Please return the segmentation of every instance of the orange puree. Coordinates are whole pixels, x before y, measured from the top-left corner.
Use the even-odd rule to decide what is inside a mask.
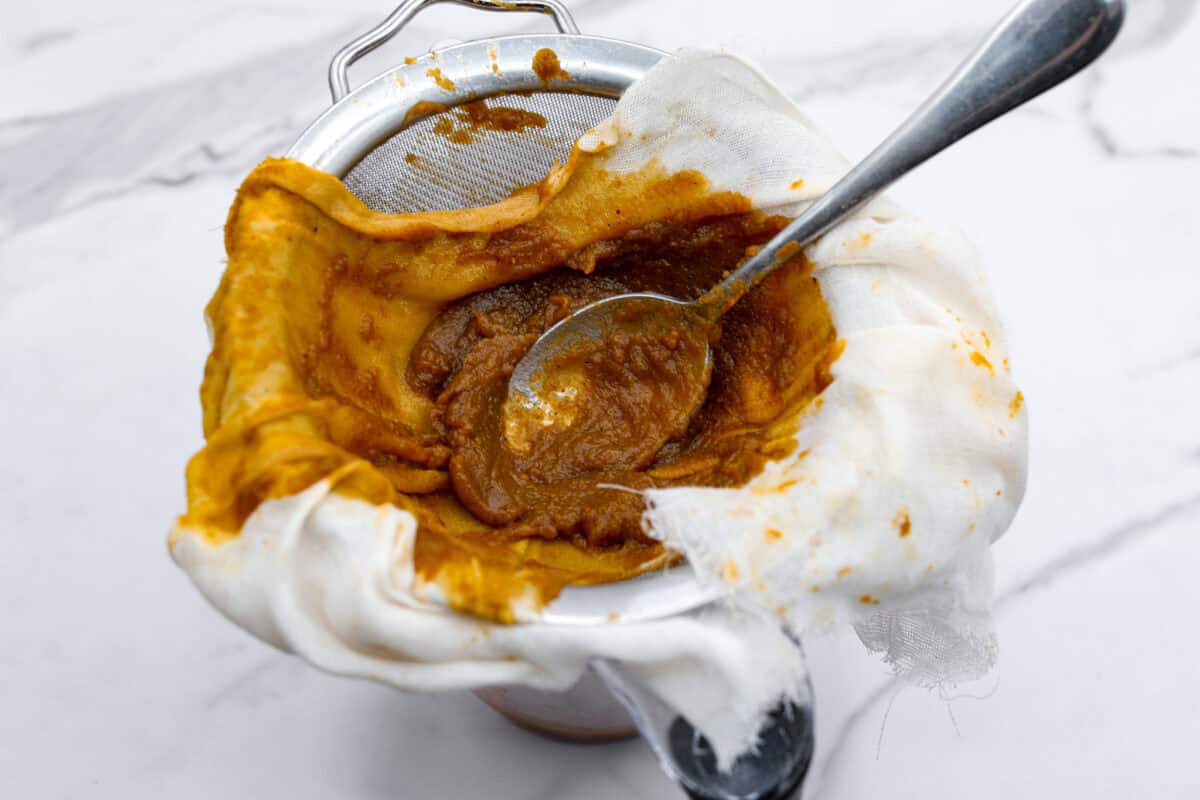
[[[545,117],[537,113],[518,108],[499,105],[489,105],[485,100],[475,100],[456,107],[452,113],[445,113],[438,117],[433,125],[432,132],[455,144],[469,144],[475,141],[486,131],[517,133],[532,128],[543,128],[547,125]]]
[[[553,49],[543,48],[536,51],[532,63],[532,68],[541,81],[546,82],[556,79],[566,80],[570,78],[570,74],[562,68],[557,54]]]
[[[336,179],[293,161],[269,159],[246,177],[225,226],[228,268],[207,310],[214,331],[201,392],[207,445],[187,465],[188,509],[181,522],[217,542],[236,536],[249,515],[265,500],[291,495],[325,478],[339,494],[411,510],[418,522],[415,556],[418,579],[438,584],[456,608],[506,622],[518,597],[545,603],[567,584],[618,580],[669,562],[673,557],[641,531],[642,500],[637,494],[601,486],[741,485],[771,459],[787,454],[801,413],[828,381],[828,363],[836,354],[834,328],[816,282],[800,254],[744,298],[724,319],[716,340],[712,381],[705,405],[691,422],[667,419],[671,440],[655,452],[638,452],[617,427],[580,440],[559,462],[547,451],[523,460],[499,445],[497,411],[510,368],[544,327],[591,299],[633,289],[695,297],[786,223],[751,211],[744,197],[712,191],[703,176],[692,172],[669,174],[653,163],[635,174],[606,172],[604,156],[578,152],[541,182],[487,208],[395,215],[371,212]],[[640,367],[666,357],[670,342],[615,342],[611,375],[634,391]]]

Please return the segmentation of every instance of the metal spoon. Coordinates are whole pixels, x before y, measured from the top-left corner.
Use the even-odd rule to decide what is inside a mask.
[[[921,163],[980,127],[1077,73],[1103,52],[1114,39],[1124,16],[1123,0],[1026,0],[1009,13],[973,54],[896,131],[747,261],[699,299],[690,302],[654,293],[622,294],[591,303],[546,330],[517,364],[510,378],[505,409],[506,427],[515,416],[532,414],[544,425],[564,418],[555,409],[563,400],[564,377],[555,375],[554,359],[582,340],[605,338],[618,332],[643,333],[650,327],[673,328],[704,343],[690,350],[692,385],[686,393],[693,414],[703,402],[712,364],[706,331],[747,292],[797,252]],[[571,402],[579,400],[568,392]]]

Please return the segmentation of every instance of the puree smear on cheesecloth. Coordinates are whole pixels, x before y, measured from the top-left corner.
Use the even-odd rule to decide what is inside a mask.
[[[618,435],[624,410],[615,391],[612,428],[579,438],[566,455],[501,446],[499,408],[512,365],[544,327],[591,299],[632,289],[695,297],[836,180],[847,165],[828,140],[766,78],[732,54],[686,51],[665,58],[623,95],[611,118],[580,139],[567,163],[497,205],[460,211],[391,215],[370,211],[332,177],[293,161],[269,159],[246,178],[230,212],[225,235],[229,266],[208,308],[214,340],[201,391],[206,445],[187,465],[188,507],[170,535],[171,553],[213,604],[249,631],[324,668],[422,691],[520,683],[551,690],[569,688],[593,657],[619,658],[709,736],[723,764],[751,744],[765,713],[785,696],[803,701],[804,661],[787,636],[849,623],[902,674],[919,683],[939,684],[986,673],[997,650],[990,620],[991,543],[1007,528],[1024,491],[1027,416],[1010,374],[1003,333],[974,253],[959,235],[879,199],[825,235],[737,304],[714,335],[714,369],[706,403],[691,422],[667,419],[668,441],[652,453]],[[729,601],[665,620],[583,627],[538,624],[540,610],[567,584],[617,580],[674,563],[724,592]],[[611,379],[634,393],[670,347],[623,340]]]

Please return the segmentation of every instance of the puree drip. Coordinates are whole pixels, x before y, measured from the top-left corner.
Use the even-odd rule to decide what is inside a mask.
[[[445,308],[427,327],[413,349],[406,376],[410,386],[434,402],[433,429],[450,454],[447,465],[453,495],[472,515],[506,538],[568,539],[591,549],[636,543],[652,544],[639,523],[645,505],[636,490],[676,485],[737,486],[756,474],[766,460],[790,453],[792,439],[774,423],[811,399],[829,379],[820,362],[831,349],[833,333],[816,282],[799,256],[747,294],[713,331],[713,370],[706,402],[691,420],[670,393],[682,348],[702,346],[669,332],[640,335],[620,334],[573,351],[605,383],[588,401],[602,404],[607,413],[589,414],[587,424],[562,436],[536,438],[519,451],[507,445],[503,433],[502,408],[511,371],[542,331],[582,306],[601,298],[633,291],[649,291],[687,299],[698,297],[786,224],[786,219],[750,213],[687,223],[653,222],[614,240],[597,242],[575,253],[563,267],[531,279],[476,293]]]

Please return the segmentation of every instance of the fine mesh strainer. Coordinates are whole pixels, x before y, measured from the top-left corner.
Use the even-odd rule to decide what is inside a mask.
[[[286,155],[342,178],[347,187],[374,210],[391,213],[442,210],[478,206],[504,199],[515,189],[542,180],[555,162],[565,163],[577,138],[610,115],[621,93],[665,55],[661,51],[625,41],[582,35],[559,0],[408,0],[380,24],[342,48],[332,59],[328,79],[335,104],[306,130]],[[351,92],[347,72],[351,64],[392,37],[421,10],[440,1],[495,11],[531,11],[549,15],[561,33],[499,37],[469,41],[432,51],[388,70]],[[664,617],[700,606],[714,596],[699,586],[688,569],[674,569],[615,584],[568,588],[540,614],[542,622],[579,625],[604,624],[614,612],[625,622]],[[433,131],[442,116],[455,125],[454,106],[480,99],[541,114],[547,124],[515,132],[485,130],[474,132],[469,143],[457,143]],[[554,52],[566,77],[541,78],[532,68],[536,53],[547,48]]]
[[[348,188],[374,210],[392,213],[451,209],[484,205],[502,199],[515,188],[542,180],[555,162],[563,163],[579,135],[609,116],[616,101],[604,96],[542,91],[526,96],[505,93],[494,99],[505,106],[534,112],[546,119],[546,128],[533,127],[519,132],[480,131],[471,143],[457,144],[433,131],[441,117],[452,112],[435,113],[411,124],[365,155],[343,178]]]
[[[378,26],[341,49],[330,65],[330,84],[335,104],[297,140],[287,155],[341,177],[349,189],[375,210],[394,213],[473,207],[501,200],[515,189],[541,180],[555,162],[564,162],[577,138],[609,115],[622,91],[662,57],[661,51],[622,41],[582,35],[558,0],[523,0],[503,3],[486,0],[409,0]],[[419,11],[439,1],[492,10],[535,11],[550,14],[562,33],[500,37],[471,41],[433,51],[379,75],[351,93],[346,71],[353,62],[392,37]],[[439,117],[454,113],[440,109],[483,98],[542,115],[547,125],[517,132],[479,131],[471,143],[456,143],[433,133]],[[544,48],[552,49],[567,77],[540,78],[533,70],[534,55]]]
[[[286,155],[334,175],[373,210],[391,213],[456,209],[493,203],[543,178],[555,163],[565,163],[577,138],[610,115],[621,93],[665,55],[660,51],[625,41],[582,35],[559,0],[408,0],[377,26],[343,47],[330,62],[329,78],[334,104],[302,134]],[[713,751],[693,727],[613,661],[598,661],[569,692],[557,695],[520,687],[496,687],[478,692],[485,701],[521,724],[572,738],[609,738],[628,733],[631,720],[655,752],[665,771],[694,798],[785,798],[801,780],[812,756],[811,709],[784,702],[761,732],[759,752],[742,756],[729,773],[717,773]],[[350,91],[348,66],[392,37],[421,10],[441,1],[492,11],[529,11],[550,14],[560,33],[499,37],[460,43],[408,60]],[[613,584],[568,587],[539,615],[540,622],[563,625],[610,625],[614,615],[624,624],[679,614],[709,603],[716,595],[700,586],[688,568],[665,570]],[[470,143],[456,143],[433,129],[445,115],[454,125],[454,106],[480,99],[537,113],[547,124],[515,132],[473,130]],[[536,53],[552,49],[563,72],[541,78],[533,68]]]

